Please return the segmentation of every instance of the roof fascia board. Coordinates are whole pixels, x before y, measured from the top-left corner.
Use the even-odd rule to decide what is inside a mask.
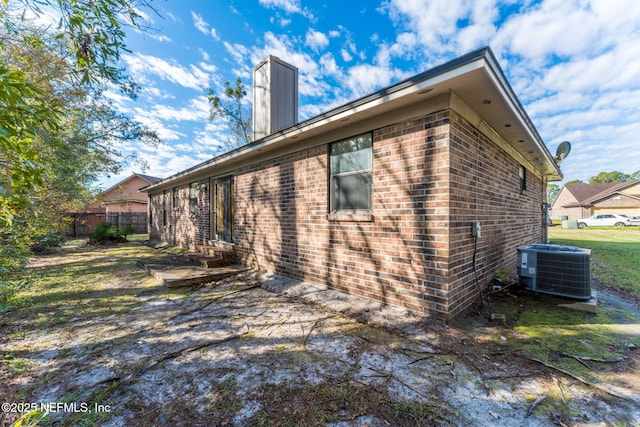
[[[588,201],[590,205],[591,204],[595,204],[604,200],[610,198],[614,196],[619,196],[628,197],[636,200],[640,200],[640,197],[635,195],[630,194],[619,191],[615,191],[608,194]]]
[[[109,200],[101,201],[100,204],[119,204],[134,203],[138,203],[145,204],[148,202],[147,199],[119,199],[115,200]]]
[[[629,195],[628,193],[624,193],[623,190],[633,186],[640,183],[640,179],[635,181],[632,181],[619,183],[614,185],[588,198],[583,201],[585,203],[591,203],[599,201],[610,196],[614,194],[620,194]]]
[[[626,193],[619,193],[623,196],[628,197],[633,199],[638,200],[640,201],[640,196],[636,195],[634,195]]]
[[[113,185],[107,189],[101,192],[97,197],[98,197],[107,193],[119,187],[124,185],[127,182],[136,177],[137,177],[148,183],[152,186],[151,181],[150,181],[139,174],[137,173],[131,173],[133,174],[125,178],[119,182]],[[149,186],[150,185],[143,187],[137,190],[139,191]]]

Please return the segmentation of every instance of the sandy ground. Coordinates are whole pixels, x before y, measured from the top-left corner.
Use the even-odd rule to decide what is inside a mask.
[[[380,311],[368,301],[355,302],[342,294],[330,294],[294,281],[251,272],[183,293],[170,293],[162,286],[143,284],[138,275],[121,277],[108,285],[115,292],[134,292],[137,299],[126,310],[91,318],[79,315],[63,325],[53,325],[23,332],[11,313],[0,315],[3,330],[0,354],[17,353],[33,362],[20,374],[0,363],[0,402],[68,402],[90,406],[83,414],[67,409],[52,411],[44,425],[164,426],[173,425],[276,425],[293,420],[307,420],[309,408],[330,413],[319,425],[344,426],[432,425],[491,426],[585,426],[640,425],[639,351],[632,346],[625,361],[608,372],[611,381],[603,391],[513,353],[487,337],[496,336],[513,339],[508,330],[487,321],[483,315],[472,315],[451,324],[416,319],[399,310]],[[43,257],[40,265],[71,262],[69,252]],[[350,403],[333,405],[335,392]],[[419,409],[427,407],[437,415],[422,416]],[[10,414],[4,414],[4,423],[11,421]]]

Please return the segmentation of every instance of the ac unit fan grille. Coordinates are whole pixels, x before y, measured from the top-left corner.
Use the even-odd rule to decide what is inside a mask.
[[[538,252],[536,269],[537,273],[537,282],[536,287],[537,291],[578,298],[583,298],[587,299],[591,297],[591,278],[590,259],[589,255],[581,256],[574,253],[564,254],[560,252],[548,253],[542,252]]]

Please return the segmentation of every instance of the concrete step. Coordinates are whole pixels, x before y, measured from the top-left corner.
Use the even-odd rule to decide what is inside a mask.
[[[235,250],[234,248],[205,245],[199,245],[196,247],[198,252],[205,255],[216,256],[220,255],[223,256],[230,256],[227,254],[231,254],[235,255]]]
[[[237,264],[221,267],[206,269],[192,265],[185,265],[186,261],[181,262],[168,257],[159,257],[155,258],[138,260],[138,264],[145,269],[148,273],[168,287],[172,287],[189,286],[219,280],[248,270],[248,268]]]
[[[235,250],[235,244],[233,243],[215,240],[207,240],[206,242],[206,246],[209,247],[213,247],[221,249],[234,250]]]
[[[184,254],[186,258],[206,268],[216,268],[231,265],[237,262],[237,258],[234,250],[226,248],[221,248],[203,245],[197,246],[197,252],[188,252]]]
[[[193,253],[188,255],[188,259],[196,263],[205,268],[213,268],[222,267],[236,263],[235,256],[231,257],[210,256],[197,253]]]

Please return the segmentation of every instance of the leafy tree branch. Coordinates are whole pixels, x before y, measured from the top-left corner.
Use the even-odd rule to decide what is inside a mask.
[[[231,135],[227,139],[227,144],[230,149],[236,148],[240,146],[251,142],[251,115],[245,103],[244,99],[247,93],[242,81],[238,77],[233,88],[229,82],[225,82],[225,89],[222,97],[216,94],[213,89],[208,89],[208,98],[210,105],[210,121],[222,120],[226,125],[230,131]]]

